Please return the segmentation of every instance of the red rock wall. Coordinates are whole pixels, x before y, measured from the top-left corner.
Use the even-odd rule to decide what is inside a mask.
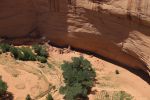
[[[13,1],[3,0],[0,4],[1,7],[0,12],[2,12],[0,15],[0,35],[2,36],[17,37],[22,36],[29,35],[32,30],[37,29],[41,34],[59,45],[70,45],[74,47],[89,50],[97,53],[107,58],[109,58],[126,65],[136,68],[142,69],[148,72],[149,68],[150,57],[149,59],[150,51],[150,43],[149,39],[150,32],[150,28],[149,24],[150,20],[150,4],[149,0],[109,0],[105,1],[93,0],[31,0],[17,0]]]
[[[5,37],[5,36],[8,37],[14,37],[18,36],[16,37],[24,36],[30,32],[36,27],[36,22],[37,24],[36,19],[37,19],[35,10],[32,0],[1,0],[0,5],[0,36]]]

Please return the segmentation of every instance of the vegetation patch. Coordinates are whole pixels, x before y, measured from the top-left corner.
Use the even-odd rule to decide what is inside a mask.
[[[36,60],[36,56],[33,52],[29,47],[22,47],[17,49],[19,50],[17,51],[21,52],[22,56],[23,57],[19,57],[19,60],[28,61],[35,61]]]
[[[1,79],[0,80],[0,96],[4,95],[6,92],[8,87],[6,83]]]
[[[33,45],[32,48],[28,47],[17,47],[7,44],[0,44],[0,53],[2,53],[11,52],[11,53],[15,59],[26,61],[40,61],[41,63],[45,63],[47,62],[48,54],[47,50],[46,49],[43,45]]]
[[[124,91],[111,91],[113,92],[109,91],[111,92],[104,90],[103,90],[96,96],[95,100],[133,100],[134,98],[134,97]]]
[[[45,46],[36,44],[37,45],[33,45],[32,47],[36,54],[39,56],[47,58],[48,57],[48,53]]]
[[[25,99],[28,100],[32,100],[31,96],[28,94]]]
[[[2,53],[9,52],[9,51],[11,47],[9,44],[2,43],[1,45],[0,43],[0,48]]]
[[[53,98],[51,94],[48,94],[46,98],[46,100],[53,100]]]
[[[119,70],[115,70],[116,75],[117,74],[120,74]]]
[[[82,57],[74,57],[73,59],[72,57],[72,62],[69,62],[65,61],[61,66],[61,67],[63,71],[63,73],[64,81],[66,85],[61,87],[60,89],[60,93],[65,95],[65,100],[76,100],[81,99],[85,100],[89,98],[86,96],[90,93],[91,89],[94,84],[94,79],[95,81],[96,74],[94,70],[91,66],[92,66],[90,62]]]
[[[8,86],[7,85],[1,78],[0,76],[0,100],[13,100],[13,95],[9,92],[7,90]]]

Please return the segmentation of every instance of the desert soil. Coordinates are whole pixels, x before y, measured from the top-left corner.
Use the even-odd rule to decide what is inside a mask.
[[[67,49],[68,48],[62,49],[50,46],[48,46],[49,56],[48,61],[50,64],[50,66],[45,65],[47,64],[42,64],[38,62],[28,61],[22,61],[16,60],[10,56],[10,53],[1,54],[0,57],[0,76],[1,74],[3,80],[8,84],[8,91],[12,92],[14,96],[14,100],[25,100],[26,95],[29,94],[36,100],[45,100],[46,94],[51,93],[54,99],[55,100],[63,100],[63,96],[59,92],[59,88],[64,84],[63,81],[62,71],[60,67],[64,60],[70,61],[71,57],[75,57],[82,56],[90,61],[92,65],[96,72],[96,78],[97,80],[94,87],[91,90],[96,92],[90,94],[89,96],[89,100],[98,100],[99,94],[102,90],[113,91],[125,91],[135,97],[134,98],[134,99],[139,100],[150,100],[150,87],[148,83],[138,76],[125,69],[120,66],[112,64],[97,57],[90,55],[71,50]],[[115,71],[118,70],[120,74],[116,74]]]

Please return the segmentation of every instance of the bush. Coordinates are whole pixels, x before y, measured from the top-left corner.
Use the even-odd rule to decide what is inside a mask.
[[[0,49],[0,54],[4,53],[3,52],[1,48]]]
[[[21,60],[30,61],[35,61],[36,60],[36,56],[32,51],[30,48],[26,47],[24,47],[20,48],[20,49],[24,56],[23,55],[23,59],[22,57]]]
[[[101,92],[100,90],[100,94],[99,92],[97,96],[96,95],[96,100],[135,100],[133,96],[124,91],[112,91],[102,90]]]
[[[26,96],[26,100],[32,100],[29,94]]]
[[[114,100],[133,100],[134,97],[124,91],[120,91],[118,92],[114,92],[113,96]]]
[[[63,86],[60,88],[60,92],[61,94],[65,94],[65,99],[68,100],[83,99],[83,98],[86,99],[89,92],[90,92],[91,88],[94,84],[94,82],[96,75],[95,71],[92,69],[91,64],[90,62],[82,57],[76,57],[72,58],[73,62],[65,62],[61,65],[63,72],[64,81],[66,84],[63,88]]]
[[[45,57],[37,56],[37,60],[41,62],[42,63],[46,63],[47,61],[47,59]]]
[[[116,75],[117,74],[120,74],[119,70],[115,70]]]
[[[14,98],[12,93],[7,91],[8,86],[7,85],[2,79],[1,75],[0,78],[0,100],[13,100],[13,98]]]
[[[23,47],[19,48],[12,46],[8,44],[0,44],[0,54],[3,53],[7,52],[11,52],[13,55],[15,59],[26,61],[35,61],[37,60],[41,62],[41,63],[45,63],[47,62],[48,52],[47,52],[45,47],[41,45],[33,45],[32,48],[34,49],[35,53],[33,52],[31,48],[27,47]]]
[[[4,95],[6,92],[8,87],[6,83],[1,79],[0,80],[0,96]]]
[[[11,46],[10,51],[13,55],[15,59],[17,59],[27,61],[35,61],[36,59],[36,55],[34,54],[30,48],[26,47],[19,48],[13,47],[12,48]]]
[[[35,52],[35,53],[39,54],[41,49],[42,49],[42,46],[37,44],[33,45],[32,44],[32,48]]]
[[[46,58],[48,57],[48,53],[45,48],[42,48],[40,51],[39,57],[40,56],[42,56]]]
[[[36,45],[38,44],[32,46],[32,47],[35,52],[35,54],[36,52],[38,56],[42,56],[46,58],[48,57],[48,53],[45,47],[41,45]]]
[[[47,98],[46,96],[46,100],[53,100],[53,98],[51,94],[48,94]]]
[[[23,59],[24,55],[20,49],[13,46],[10,48],[10,51],[13,55],[15,59],[21,59],[19,60]]]
[[[13,46],[10,48],[10,52],[13,54],[14,58],[18,58],[18,49],[15,47]]]
[[[0,45],[0,49],[1,49],[3,53],[8,52],[9,52],[11,46],[8,44],[3,43],[1,44]]]

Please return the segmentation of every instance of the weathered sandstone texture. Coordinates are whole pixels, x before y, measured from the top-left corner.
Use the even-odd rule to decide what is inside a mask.
[[[35,9],[34,9],[32,0],[12,0],[14,1],[6,0],[1,0],[0,5],[0,35],[3,37],[8,37],[25,36],[25,35],[30,33],[36,26],[36,17],[37,19],[36,14]]]
[[[6,37],[20,37],[27,36],[35,30],[39,31],[42,35],[59,45],[70,45],[76,48],[79,48],[95,52],[105,57],[129,66],[136,68],[141,69],[147,72],[150,72],[150,36],[149,38],[150,32],[150,0],[12,0],[14,1],[6,0],[1,0],[0,7],[0,36]]]

